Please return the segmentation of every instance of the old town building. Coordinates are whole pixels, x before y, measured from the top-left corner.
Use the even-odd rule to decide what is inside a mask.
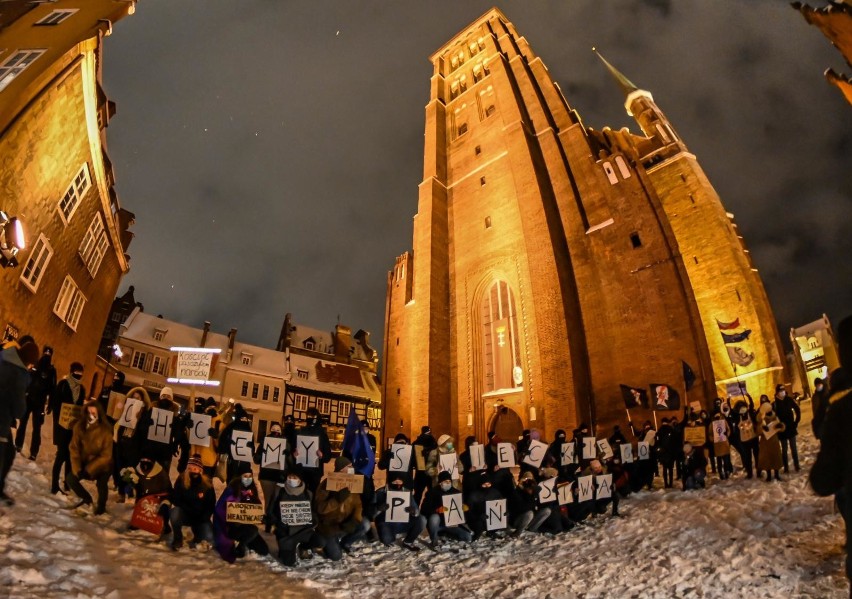
[[[840,52],[848,65],[852,68],[852,4],[845,0],[836,0],[821,8],[815,8],[800,2],[794,2],[793,7],[800,11],[807,22],[819,28],[823,33]],[[825,72],[825,78],[839,89],[849,103],[852,104],[852,80],[848,74],[840,73],[829,67]]]
[[[0,2],[0,199],[0,210],[23,223],[27,243],[15,258],[19,265],[0,269],[0,318],[7,338],[31,334],[39,345],[52,345],[59,374],[65,375],[72,360],[86,365],[85,385],[97,393],[96,356],[103,328],[120,280],[129,268],[127,249],[133,235],[128,230],[135,216],[121,207],[114,189],[113,167],[106,151],[105,130],[116,110],[102,89],[103,38],[111,33],[113,23],[134,11],[133,0],[107,0],[24,2]]]
[[[784,364],[777,327],[763,285],[734,222],[683,139],[649,92],[637,87],[604,61],[625,97],[625,108],[637,121],[642,134],[587,127],[534,51],[501,11],[492,8],[432,55],[433,73],[425,120],[424,169],[413,233],[413,250],[398,257],[387,281],[384,385],[386,437],[400,431],[413,435],[427,422],[436,431],[483,438],[492,429],[506,436],[534,426],[551,439],[557,428],[571,429],[584,421],[603,428],[626,421],[620,385],[673,390],[680,397],[667,406],[680,409],[686,401],[704,403],[739,388],[762,393],[784,378]],[[684,378],[685,363],[696,378],[688,393]],[[651,418],[650,411],[637,409],[633,418]]]

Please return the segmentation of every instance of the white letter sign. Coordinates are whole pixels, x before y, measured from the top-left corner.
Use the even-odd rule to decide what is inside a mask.
[[[448,454],[439,454],[439,472],[447,471],[451,473],[451,478],[454,480],[458,480],[460,476],[458,469],[458,459],[456,453],[452,453]]]
[[[286,439],[266,436],[263,443],[261,462],[260,467],[267,468],[284,471],[286,467]]]
[[[506,505],[506,499],[494,500],[486,501],[485,507],[486,517],[486,526],[488,531],[507,529],[508,519]]]
[[[612,474],[596,475],[595,478],[595,482],[597,486],[597,498],[599,499],[610,498],[612,493]]]
[[[633,456],[632,445],[628,443],[624,443],[620,445],[621,460],[623,464],[632,463],[634,460]]]
[[[445,526],[450,527],[463,525],[465,522],[463,511],[463,503],[461,493],[456,493],[442,496],[443,512]]]
[[[233,430],[231,433],[232,438],[231,453],[232,458],[237,461],[248,462],[252,462],[252,454],[250,446],[252,443],[253,436],[251,431],[245,431]]]
[[[537,468],[540,467],[548,448],[548,444],[533,439],[530,442],[528,455],[524,458],[523,462]]]
[[[148,431],[148,439],[156,442],[168,444],[170,442],[173,416],[173,411],[156,408],[152,408],[151,415],[152,422]]]
[[[315,436],[309,436],[297,435],[297,448],[298,454],[297,459],[297,463],[305,467],[314,468],[318,467],[319,463],[319,459],[317,454],[319,445],[319,438]]]
[[[558,501],[560,506],[568,504],[573,502],[573,496],[572,491],[573,483],[565,483],[557,486]]]
[[[551,502],[557,499],[555,488],[557,478],[555,476],[540,483],[539,488],[539,503],[543,504]]]
[[[189,431],[189,441],[191,445],[209,447],[210,443],[209,429],[211,428],[212,418],[209,414],[190,413],[191,423]]]
[[[410,516],[406,509],[410,506],[411,498],[411,491],[387,491],[387,504],[386,523],[408,523]]]
[[[563,442],[561,446],[561,465],[563,466],[570,465],[576,463],[575,456],[575,444],[572,442]]]
[[[589,475],[587,476],[582,476],[577,478],[578,492],[578,502],[588,501],[592,499],[594,495],[593,476]]]
[[[597,448],[602,455],[602,460],[608,460],[614,456],[614,453],[607,439],[601,439],[596,442]]]
[[[593,437],[583,437],[582,440],[583,444],[582,459],[586,460],[589,459],[594,459],[596,456],[596,448],[595,443],[596,439]]]
[[[646,460],[650,459],[650,446],[648,442],[643,442],[641,441],[637,443],[637,448],[638,460]]]
[[[388,471],[393,472],[406,472],[410,470],[412,446],[407,444],[400,444],[394,443],[391,447],[391,456]]]
[[[143,400],[132,398],[127,398],[125,402],[124,407],[119,420],[119,425],[131,429],[135,429],[141,411],[144,404]]]
[[[480,471],[486,469],[485,456],[485,446],[478,443],[475,443],[469,448],[472,471]]]
[[[509,468],[515,466],[515,453],[514,446],[510,443],[504,442],[502,443],[498,443],[497,447],[498,465],[499,468]]]

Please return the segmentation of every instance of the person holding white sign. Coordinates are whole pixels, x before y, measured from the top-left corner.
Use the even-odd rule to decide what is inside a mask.
[[[484,533],[494,537],[494,533],[488,534],[488,517],[487,504],[491,501],[506,499],[493,484],[493,473],[486,471],[477,471],[466,474],[464,480],[464,502],[469,508],[466,519],[473,533],[473,540],[477,539]]]
[[[461,495],[452,485],[452,478],[449,472],[439,472],[437,486],[430,489],[427,493],[422,506],[422,513],[427,521],[427,528],[430,540],[430,546],[433,550],[438,547],[439,537],[448,537],[455,540],[465,542],[471,542],[472,538],[471,532],[466,526],[447,524],[447,516],[445,508],[445,499],[449,497],[458,500],[453,505],[461,504],[462,514],[465,506],[461,502]]]
[[[317,524],[317,517],[312,505],[312,496],[303,479],[303,468],[299,465],[293,465],[288,470],[285,481],[276,485],[269,504],[270,508],[267,513],[270,517],[278,544],[278,558],[285,566],[293,567],[298,564],[299,547],[320,547],[323,543],[318,540],[314,543],[315,535],[314,529]]]
[[[299,430],[296,439],[296,445],[292,453],[297,462],[304,466],[303,476],[309,490],[315,495],[322,479],[325,464],[331,460],[332,456],[330,443],[325,429],[322,424],[319,410],[315,407],[309,407],[306,413],[306,425]]]
[[[225,455],[227,459],[226,478],[229,482],[241,474],[251,471],[252,454],[254,450],[254,444],[251,439],[252,429],[248,414],[241,403],[236,403],[234,407],[232,422],[224,428],[219,438],[218,451],[220,455]]]
[[[245,472],[230,483],[223,492],[216,505],[213,519],[214,537],[216,548],[222,558],[233,564],[237,558],[245,557],[247,551],[251,550],[262,556],[268,555],[269,551],[268,546],[260,534],[256,524],[228,521],[228,505],[232,503],[261,505],[260,495],[251,472]]]
[[[551,509],[539,505],[539,486],[532,472],[524,472],[520,477],[518,486],[514,493],[509,499],[509,512],[510,520],[513,530],[512,536],[518,536],[525,531],[537,532],[543,523],[550,517]]]
[[[196,407],[191,417],[189,436],[191,455],[199,455],[206,475],[212,479],[215,474],[218,461],[218,441],[222,427],[222,418],[218,411],[216,402],[213,397],[209,397],[205,400],[197,402]]]
[[[285,473],[289,460],[290,449],[286,447],[286,441],[283,436],[282,426],[276,422],[272,422],[268,433],[261,438],[254,451],[254,463],[260,466],[258,477],[264,497],[264,511],[269,514],[276,485],[284,483],[286,478]],[[266,526],[266,532],[271,532],[271,521]]]
[[[186,470],[177,478],[170,497],[171,507],[169,514],[169,520],[173,533],[171,548],[177,552],[183,545],[183,534],[182,527],[187,526],[191,528],[193,537],[190,548],[202,543],[213,544],[213,531],[211,519],[215,510],[216,498],[211,479],[203,473],[203,465],[199,455],[194,455],[188,461]]]
[[[416,553],[420,549],[415,543],[426,526],[426,518],[420,514],[418,507],[414,501],[413,490],[404,486],[406,473],[398,472],[389,472],[387,486],[380,489],[376,494],[376,503],[378,511],[375,521],[380,541],[386,546],[391,546],[398,535],[405,534],[401,544],[405,548]]]
[[[135,468],[139,461],[140,457],[139,441],[135,434],[135,430],[140,416],[151,406],[151,400],[146,390],[141,387],[135,387],[128,391],[122,412],[115,426],[114,438],[115,438],[114,450],[115,470],[118,474],[116,484],[118,488],[118,503],[125,503],[127,496],[132,495],[133,485],[122,478],[121,471]]]
[[[781,481],[780,470],[783,465],[781,442],[777,433],[785,431],[785,426],[776,416],[772,404],[767,402],[761,404],[758,411],[759,435],[759,448],[757,469],[759,478],[761,471],[766,471],[766,482],[771,481],[773,470],[775,480]]]
[[[452,476],[453,483],[453,487],[460,491],[460,480],[459,465],[457,459],[453,438],[450,435],[444,434],[438,438],[438,443],[437,447],[429,452],[426,459],[426,471],[432,478],[432,487],[438,485],[438,474],[442,471],[449,470]],[[452,470],[447,466],[452,462]]]
[[[715,412],[709,428],[712,434],[713,451],[716,461],[717,471],[721,480],[727,480],[733,472],[733,466],[731,462],[731,450],[730,443],[731,429],[725,417],[721,412]]]
[[[339,561],[342,557],[343,552],[349,553],[353,544],[357,541],[363,539],[370,528],[370,521],[363,516],[362,505],[360,493],[352,493],[347,487],[333,492],[327,490],[328,479],[324,479],[317,490],[316,499],[316,508],[319,520],[317,528],[317,542],[324,550],[325,557],[333,561]],[[350,474],[356,474],[351,462],[347,457],[340,456],[334,462],[335,472],[344,472]]]
[[[608,472],[608,468],[598,460],[596,459],[590,462],[589,467],[582,473],[586,476],[592,476],[594,484],[594,499],[592,499],[593,511],[598,514],[606,514],[607,506],[612,502],[612,516],[618,517],[620,515],[618,511],[619,501],[620,495],[613,489],[613,475]]]
[[[164,387],[160,392],[160,396],[150,409],[145,411],[140,415],[135,431],[135,436],[140,448],[140,456],[151,458],[160,464],[166,471],[170,470],[171,463],[177,448],[177,439],[174,428],[175,419],[181,407],[173,401],[173,390],[169,387]]]
[[[407,436],[402,433],[398,433],[395,437],[392,446],[385,450],[377,464],[378,469],[394,473],[394,476],[403,477],[403,485],[407,488],[413,488],[414,453],[413,455],[414,446],[411,445]]]
[[[73,362],[70,367],[70,373],[57,384],[56,390],[51,396],[48,403],[47,414],[53,413],[53,443],[56,448],[56,452],[52,468],[51,493],[56,494],[60,493],[65,494],[59,485],[59,478],[64,465],[65,478],[64,491],[70,490],[66,479],[71,472],[69,445],[71,441],[73,424],[65,426],[61,423],[62,408],[66,405],[82,406],[86,398],[86,391],[81,382],[84,370],[83,365],[78,362]]]

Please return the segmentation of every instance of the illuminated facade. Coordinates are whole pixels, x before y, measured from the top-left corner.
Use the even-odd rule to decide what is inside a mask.
[[[821,319],[796,328],[790,328],[790,339],[792,344],[794,363],[803,392],[807,397],[814,393],[814,379],[818,377],[827,381],[831,372],[841,367],[836,339],[827,315],[823,314]]]
[[[765,391],[784,379],[780,338],[763,286],[735,225],[697,161],[649,93],[636,87],[607,63],[626,97],[625,108],[637,121],[643,134],[587,128],[562,94],[539,57],[500,11],[493,8],[432,55],[431,99],[426,107],[424,172],[414,224],[413,250],[397,258],[387,282],[384,385],[386,437],[400,431],[411,434],[428,422],[434,431],[464,435],[538,427],[550,438],[558,427],[570,430],[583,420],[602,428],[626,421],[620,384],[647,388],[650,383],[666,383],[680,392],[680,400],[707,403],[739,382],[750,392]],[[696,376],[695,386],[686,394],[682,362],[689,364]],[[650,418],[652,414],[639,410],[633,418]]]
[[[97,393],[101,381],[92,381],[98,371],[96,355],[103,328],[120,279],[129,270],[127,248],[133,235],[127,230],[135,217],[120,206],[114,188],[114,174],[106,150],[105,130],[116,109],[101,87],[102,41],[111,32],[112,23],[133,12],[134,2],[126,0],[95,0],[40,3],[13,1],[0,4],[0,196],[0,209],[20,218],[26,227],[27,247],[18,256],[19,267],[0,270],[0,320],[9,338],[30,333],[39,344],[55,348],[54,360],[61,376],[73,360],[86,365],[85,385]]]
[[[794,2],[792,6],[801,12],[807,22],[819,28],[823,33],[841,53],[848,64],[852,66],[852,3],[841,1],[835,1],[822,8],[813,8],[800,2]],[[835,71],[830,68],[825,71],[826,79],[838,88],[850,104],[852,104],[852,80],[849,76]]]

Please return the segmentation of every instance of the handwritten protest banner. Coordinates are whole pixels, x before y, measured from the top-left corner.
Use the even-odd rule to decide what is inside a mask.
[[[263,523],[264,509],[262,504],[233,502],[227,502],[226,521],[230,523],[251,524],[257,525]]]
[[[506,505],[506,499],[499,499],[486,501],[485,507],[486,517],[486,525],[487,531],[499,530],[506,529],[508,525],[508,517]]]
[[[329,491],[337,491],[345,488],[354,493],[363,493],[364,476],[359,474],[351,474],[343,472],[331,472],[327,478],[326,489]]]
[[[413,447],[407,444],[400,444],[394,443],[391,447],[391,457],[388,469],[391,472],[406,472],[410,470],[411,462],[411,458]]]
[[[67,403],[63,403],[60,410],[59,421],[60,427],[70,430],[79,418],[82,412],[82,406]]]
[[[317,453],[319,448],[319,437],[313,436],[297,435],[296,439],[297,451],[297,463],[305,467],[314,468],[318,467],[319,463],[319,458]]]
[[[695,447],[701,446],[706,443],[706,429],[702,426],[688,426],[684,428],[684,442],[689,443]]]
[[[177,352],[177,358],[175,361],[175,378],[180,379],[188,379],[202,381],[208,380],[211,372],[215,357],[219,355],[208,350],[209,351],[193,351],[192,349],[182,350]]]
[[[406,511],[409,507],[411,503],[411,492],[407,491],[387,491],[387,508],[385,521],[388,523],[408,523],[411,515]]]
[[[281,501],[279,505],[280,509],[282,523],[292,526],[303,526],[312,524],[312,513],[310,501]]]

